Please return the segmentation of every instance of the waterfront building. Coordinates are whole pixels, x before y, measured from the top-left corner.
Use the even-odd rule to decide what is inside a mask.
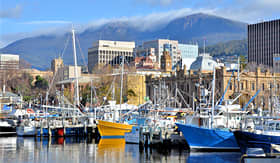
[[[257,65],[262,64],[271,67],[273,66],[273,55],[278,53],[279,55],[280,51],[280,19],[276,20],[275,20],[263,22],[255,24],[252,24],[248,25],[248,62],[253,62],[257,64]]]
[[[261,108],[265,110],[273,110],[273,107],[277,105],[277,101],[279,101],[280,85],[280,73],[273,73],[268,70],[257,68],[253,71],[246,70],[246,71],[241,70],[239,76],[237,71],[227,70],[227,67],[216,67],[216,82],[215,101],[219,100],[222,96],[228,84],[228,89],[225,94],[224,99],[234,99],[240,93],[242,94],[236,102],[240,104],[243,107],[255,94],[259,90],[261,91],[256,98],[252,101],[251,105],[255,108]],[[191,107],[195,108],[199,106],[199,102],[207,104],[210,103],[211,97],[211,85],[213,77],[213,69],[208,71],[192,70],[187,71],[185,68],[171,74],[171,76],[164,76],[166,77],[158,76],[156,77],[151,75],[146,77],[146,89],[147,97],[152,100],[156,101],[160,99],[159,94],[163,94],[163,92],[169,92],[169,96],[173,97],[176,95],[174,90],[177,88],[181,93],[184,98],[184,101],[182,98],[178,96],[177,99],[182,105],[182,107],[187,107],[184,102],[185,99],[187,104]],[[205,87],[208,91],[203,91]]]
[[[148,41],[144,42],[142,47],[145,49],[150,48],[154,48],[155,50],[155,55],[157,59],[158,65],[161,65],[161,56],[162,56],[164,51],[169,51],[169,55],[171,56],[172,64],[172,69],[174,70],[177,66],[177,65],[181,66],[181,56],[180,52],[178,48],[178,42],[177,40],[159,39],[157,40]]]
[[[15,69],[19,69],[19,55],[11,54],[0,54],[0,69],[2,70]]]
[[[54,74],[59,68],[60,68],[64,66],[63,61],[63,60],[60,56],[59,58],[53,59],[51,63],[51,69]]]
[[[187,70],[190,69],[190,65],[195,61],[198,56],[198,45],[184,44],[178,44],[178,47],[181,54],[182,62],[182,66],[185,65],[186,65]]]
[[[113,66],[118,65],[120,64],[122,60],[122,56],[126,57],[125,58],[125,62],[128,63],[132,61],[133,61],[133,51],[135,47],[135,42],[121,41],[120,41],[119,41],[97,40],[99,41],[94,42],[92,47],[88,49],[88,66],[89,72],[93,73],[92,72],[92,71],[96,66],[100,68],[105,65],[109,64]]]

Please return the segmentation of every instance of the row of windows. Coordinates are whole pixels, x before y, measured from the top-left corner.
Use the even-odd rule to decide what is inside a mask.
[[[270,90],[274,88],[274,84],[273,83],[269,83],[267,88],[266,88],[265,83],[262,83],[261,86],[261,90],[263,90],[263,91],[267,89],[268,88],[269,90],[270,88]],[[240,89],[243,90],[245,89],[245,85],[248,83],[241,82],[240,85]],[[255,83],[252,82],[251,85],[251,90],[254,91],[255,89]],[[231,81],[230,83],[229,88],[231,90],[233,90],[233,86]],[[276,84],[276,89],[279,90],[280,88],[280,84],[278,84],[280,83]]]

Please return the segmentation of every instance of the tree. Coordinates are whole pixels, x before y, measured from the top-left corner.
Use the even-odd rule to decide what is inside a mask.
[[[48,81],[40,76],[38,76],[40,75],[36,76],[35,87],[36,88],[42,89],[46,90],[48,87]]]
[[[240,63],[241,69],[244,69],[245,68],[247,64],[247,60],[245,55],[240,55]]]

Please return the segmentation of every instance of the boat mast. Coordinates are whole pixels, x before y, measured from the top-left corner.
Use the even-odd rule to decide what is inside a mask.
[[[212,103],[211,118],[211,128],[213,128],[213,120],[214,114],[215,104],[214,100],[215,101],[214,99],[215,95],[215,73],[216,69],[215,68],[215,64],[213,67],[213,74],[212,89]]]
[[[121,75],[121,83],[120,98],[120,103],[119,118],[119,122],[121,119],[120,120],[121,117],[121,107],[122,99],[122,95],[123,91],[122,93],[123,89],[123,77],[124,63],[124,55],[122,56],[122,60]]]
[[[75,103],[74,101],[75,106],[79,106],[79,89],[78,78],[77,63],[76,51],[75,40],[75,31],[73,27],[72,28],[72,36],[73,48],[74,60],[74,64],[75,68],[74,66],[75,72],[74,70],[75,75],[74,73],[75,77]]]

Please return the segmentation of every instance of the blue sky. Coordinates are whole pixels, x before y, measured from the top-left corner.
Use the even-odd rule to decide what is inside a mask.
[[[127,20],[135,22],[135,24],[140,26],[146,24],[145,29],[150,28],[154,24],[162,22],[167,22],[178,17],[188,15],[193,13],[202,12],[249,23],[253,23],[262,20],[280,19],[280,0],[0,0],[0,47],[3,47],[12,42],[18,39],[39,35],[39,34],[61,32],[62,29],[72,23],[78,28],[83,29],[89,26],[99,25],[103,23],[115,20]]]

